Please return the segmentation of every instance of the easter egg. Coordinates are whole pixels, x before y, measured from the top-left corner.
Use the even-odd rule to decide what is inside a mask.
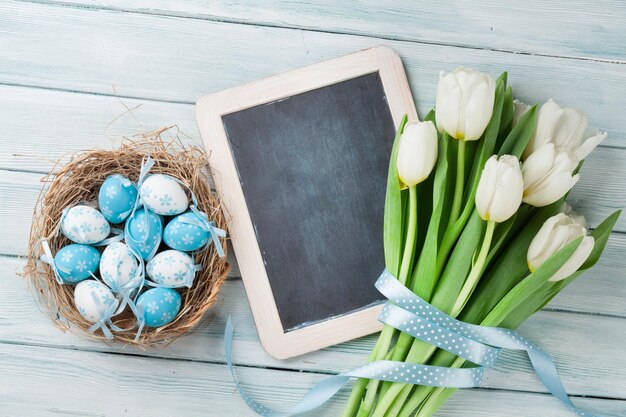
[[[107,246],[101,256],[99,269],[102,280],[112,289],[117,292],[122,288],[127,289],[135,288],[141,284],[141,275],[138,275],[139,269],[139,262],[131,250],[125,243],[119,242],[114,242]]]
[[[158,214],[163,215],[176,215],[185,211],[188,207],[188,198],[183,187],[179,184],[175,178],[164,174],[154,174],[147,177],[142,184],[139,190],[144,206]]]
[[[80,244],[70,244],[60,249],[54,257],[55,264],[63,281],[70,284],[77,283],[91,276],[98,268],[100,260],[100,252],[95,248],[91,246]]]
[[[169,323],[174,319],[180,310],[181,304],[181,297],[179,293],[172,289],[166,288],[152,288],[140,295],[136,305],[142,307],[146,326],[153,327],[159,327]]]
[[[83,244],[94,244],[106,239],[110,232],[110,225],[104,216],[97,210],[91,207],[84,205],[79,205],[70,208],[65,215],[61,223],[61,232],[73,242]]]
[[[187,254],[183,252],[175,250],[166,250],[156,255],[146,266],[146,273],[155,283],[169,287],[176,287],[191,286],[195,273],[195,267],[193,259]]]
[[[110,223],[115,224],[123,222],[131,213],[137,198],[138,192],[136,186],[127,178],[118,174],[109,176],[100,187],[98,199],[100,209],[103,215]]]
[[[103,284],[94,280],[85,280],[78,283],[74,290],[74,302],[79,312],[84,318],[93,323],[98,322],[105,314],[112,304],[118,307],[120,302],[113,294],[110,289]]]
[[[195,223],[205,221],[192,211],[188,211],[173,218],[166,226],[164,230],[163,240],[171,248],[182,251],[193,251],[205,246],[211,235],[209,231],[202,228]],[[194,223],[188,223],[184,220],[189,220]]]
[[[163,230],[163,221],[161,216],[143,208],[140,208],[127,220],[124,232],[124,237],[127,244],[133,250],[141,255],[144,260],[149,260],[154,254],[161,243]]]

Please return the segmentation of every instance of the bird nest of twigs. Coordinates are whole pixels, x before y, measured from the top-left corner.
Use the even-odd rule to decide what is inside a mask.
[[[44,185],[34,211],[28,250],[29,257],[23,274],[34,291],[40,307],[45,311],[59,328],[102,340],[106,340],[101,332],[89,333],[89,328],[93,325],[80,314],[74,303],[74,285],[58,284],[51,266],[40,261],[40,256],[44,254],[40,244],[40,238],[47,238],[53,253],[71,242],[63,235],[57,232],[63,209],[84,202],[97,202],[99,188],[109,175],[122,174],[133,181],[137,181],[144,156],[149,155],[155,163],[150,172],[168,174],[181,180],[197,197],[199,209],[206,213],[218,228],[226,230],[226,220],[220,206],[220,201],[210,188],[207,156],[201,148],[194,146],[185,146],[179,139],[169,140],[162,139],[161,134],[167,129],[163,129],[126,140],[117,149],[87,151],[75,154],[67,164],[56,168],[42,180]],[[219,290],[226,278],[230,267],[225,258],[219,257],[214,247],[210,245],[205,249],[195,254],[195,262],[203,266],[197,273],[192,287],[179,289],[182,300],[180,312],[172,322],[157,328],[145,328],[139,339],[135,342],[136,330],[131,327],[137,321],[129,310],[111,319],[116,326],[127,330],[115,332],[113,341],[147,347],[167,344],[196,326],[207,311],[216,301]],[[226,252],[226,242],[222,239],[222,247]]]

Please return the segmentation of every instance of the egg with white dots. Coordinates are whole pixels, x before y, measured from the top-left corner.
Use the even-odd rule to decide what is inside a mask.
[[[180,294],[175,290],[168,288],[152,288],[140,295],[136,304],[143,312],[145,325],[149,327],[161,327],[173,321],[179,313],[182,303]]]
[[[175,250],[167,250],[157,254],[146,266],[146,274],[152,281],[160,285],[175,288],[186,286],[191,288],[196,271],[196,267],[191,256],[183,252]]]
[[[186,192],[176,178],[165,174],[152,174],[147,177],[140,186],[140,195],[143,205],[157,214],[170,216],[179,214],[187,210],[189,202]]]
[[[100,261],[101,254],[97,249],[91,246],[82,244],[71,244],[61,248],[56,254],[54,258],[55,265],[64,283],[73,284],[88,278],[97,271]]]
[[[61,233],[74,242],[81,244],[96,244],[107,238],[110,233],[110,227],[109,223],[99,210],[86,205],[78,205],[68,209],[64,215],[61,222]]]
[[[104,217],[112,224],[117,224],[126,220],[131,213],[137,199],[138,193],[137,186],[127,178],[119,174],[115,174],[106,178],[100,188],[98,198],[99,207]]]
[[[124,231],[124,239],[128,246],[136,252],[139,253],[144,260],[148,260],[153,257],[162,241],[163,229],[163,221],[161,216],[151,211],[144,208],[140,208],[133,213],[127,220]]]
[[[118,293],[121,290],[130,290],[138,287],[141,283],[141,276],[139,268],[139,261],[128,246],[122,242],[114,242],[107,246],[101,256],[99,269],[102,280],[113,290]]]
[[[105,317],[106,313],[112,313],[111,315],[117,313],[116,309],[118,309],[120,302],[108,287],[101,283],[95,280],[85,280],[78,283],[74,290],[74,299],[75,305],[82,317],[90,322],[95,323],[99,321],[103,318],[111,318]]]
[[[192,211],[188,211],[173,218],[165,227],[164,232],[163,239],[166,245],[173,249],[189,252],[197,250],[205,246],[211,237],[211,233],[199,225],[207,221],[205,219],[201,219],[197,214]]]

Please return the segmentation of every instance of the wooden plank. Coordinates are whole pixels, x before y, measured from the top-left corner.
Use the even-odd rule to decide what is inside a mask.
[[[0,7],[0,30],[2,34],[3,58],[0,83],[26,85],[109,94],[115,84],[120,95],[178,102],[191,103],[204,94],[380,44],[388,45],[402,55],[420,115],[434,105],[435,85],[439,71],[463,65],[489,71],[494,75],[505,69],[509,70],[511,82],[522,100],[541,102],[552,96],[564,104],[581,107],[589,114],[590,125],[610,131],[606,143],[616,146],[623,141],[621,108],[626,108],[626,74],[622,64],[568,59],[400,41],[384,40],[369,37],[225,23],[211,21],[77,8],[70,8],[8,1]]]
[[[5,344],[0,344],[0,367],[3,377],[0,381],[0,410],[3,414],[37,416],[54,414],[64,416],[87,415],[116,416],[220,415],[255,416],[238,395],[226,366],[213,364],[173,360],[156,360],[152,358],[105,354]],[[547,395],[486,390],[463,390],[455,395],[436,416],[484,416],[487,409],[491,415],[507,415],[515,409],[515,415],[521,417],[534,417],[538,415],[563,416],[572,415],[557,400]],[[295,403],[323,376],[311,373],[298,373],[256,368],[238,368],[237,372],[251,396],[265,405],[283,410]],[[599,412],[621,414],[626,411],[626,402],[580,398],[574,400],[581,406]],[[349,392],[344,388],[338,395],[320,409],[308,414],[312,416],[338,415]]]
[[[183,143],[196,145],[202,147],[197,130],[193,105],[168,103],[144,100],[122,99],[108,96],[63,92],[50,90],[7,86],[0,86],[0,120],[4,134],[0,140],[2,147],[0,151],[0,169],[48,173],[51,169],[54,161],[61,158],[64,163],[72,153],[87,149],[95,149],[110,148],[119,144],[123,138],[164,127],[176,125],[180,131],[179,137]],[[173,129],[163,137],[171,137],[177,130]]]
[[[428,1],[417,2],[409,0],[387,1],[368,0],[353,2],[339,2],[330,0],[302,1],[293,2],[285,0],[268,3],[249,0],[234,2],[230,1],[174,0],[161,1],[141,0],[130,3],[120,0],[43,0],[47,2],[128,11],[272,26],[299,28],[329,32],[357,34],[387,38],[539,54],[603,59],[624,62],[625,56],[623,46],[626,42],[626,35],[623,30],[626,19],[626,5],[617,1],[591,2],[572,2],[561,0],[550,2],[534,0],[521,3],[510,0],[501,1],[496,3],[484,0],[469,3],[461,1],[446,2]]]
[[[23,283],[11,273],[22,266],[22,260],[0,257],[1,280],[4,284],[0,293],[0,317],[5,317],[0,323],[0,342],[21,345],[51,346],[90,351],[111,352],[137,355],[220,363],[224,362],[222,334],[226,320],[231,315],[236,325],[234,359],[236,363],[251,366],[332,373],[348,370],[363,363],[376,340],[376,336],[370,336],[283,361],[272,358],[261,347],[241,281],[229,281],[225,283],[216,306],[196,331],[176,341],[166,348],[142,351],[128,346],[108,345],[71,334],[65,334],[53,326],[48,318],[41,313]],[[626,343],[626,319],[557,312],[543,311],[531,318],[521,329],[522,333],[546,349],[556,360],[568,390],[574,394],[599,396],[626,399],[626,381],[623,376],[626,360],[619,347]],[[520,354],[503,353],[511,359],[509,366],[488,372],[484,387],[546,392],[541,384],[531,372],[526,359]]]

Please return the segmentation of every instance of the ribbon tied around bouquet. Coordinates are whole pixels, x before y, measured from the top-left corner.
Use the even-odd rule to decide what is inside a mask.
[[[325,378],[312,388],[299,403],[289,411],[282,412],[270,409],[257,402],[247,394],[236,377],[232,361],[232,344],[234,328],[230,316],[226,326],[224,341],[227,364],[240,394],[249,407],[260,415],[266,417],[286,417],[310,411],[318,407],[330,399],[352,378],[362,378],[434,387],[461,388],[480,387],[485,369],[493,367],[502,349],[522,351],[526,352],[537,376],[554,396],[575,413],[582,417],[599,417],[601,416],[580,410],[570,400],[562,384],[555,366],[549,355],[514,331],[506,328],[487,327],[466,323],[453,318],[433,306],[415,294],[396,279],[392,274],[385,270],[377,280],[376,287],[388,300],[379,316],[380,321],[425,342],[438,347],[479,366],[469,368],[452,368],[383,360],[369,363],[347,372]]]

